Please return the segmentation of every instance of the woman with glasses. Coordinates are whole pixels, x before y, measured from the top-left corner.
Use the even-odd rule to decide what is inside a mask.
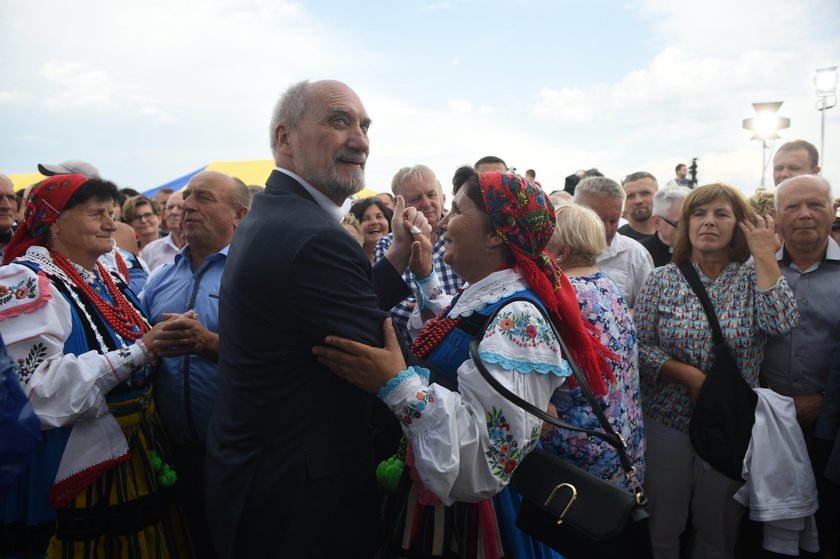
[[[160,239],[160,208],[157,202],[141,195],[131,197],[127,199],[123,206],[123,220],[129,224],[134,230],[138,239],[138,249],[142,250],[151,242]]]

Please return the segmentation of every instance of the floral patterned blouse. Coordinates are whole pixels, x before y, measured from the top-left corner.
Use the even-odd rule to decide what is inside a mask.
[[[619,358],[612,363],[617,382],[608,386],[608,394],[596,397],[614,430],[626,440],[629,457],[637,471],[637,478],[640,483],[644,481],[644,463],[645,441],[641,410],[638,362],[637,335],[627,306],[620,290],[614,282],[601,272],[586,276],[569,278],[576,291],[582,316],[601,331],[601,342]],[[628,490],[632,489],[630,481],[622,470],[616,450],[607,443],[584,434],[554,427],[542,440],[544,447],[592,474]],[[566,384],[554,393],[551,402],[557,409],[559,418],[574,425],[594,430],[603,430],[590,405],[578,387],[572,388]]]
[[[450,505],[457,500],[474,502],[492,497],[504,489],[516,467],[538,442],[542,421],[507,400],[486,382],[470,358],[457,368],[458,392],[451,391],[435,383],[429,384],[428,370],[410,367],[388,382],[378,395],[400,420],[412,450],[414,467],[424,487],[445,505]],[[492,375],[509,390],[541,409],[546,409],[550,397],[570,373],[553,332],[538,309],[529,301],[515,301],[505,305],[487,329],[479,344],[479,354]],[[519,272],[509,269],[496,272],[467,287],[448,313],[448,317],[468,316],[528,288]]]
[[[639,336],[639,358],[643,411],[655,421],[682,432],[687,432],[691,408],[691,403],[685,387],[676,383],[660,382],[658,378],[662,365],[672,358],[708,373],[714,360],[714,347],[711,328],[700,301],[676,265],[670,264],[654,270],[648,278],[635,307],[635,320]],[[710,279],[694,264],[714,307],[728,345],[745,380],[753,387],[757,384],[766,336],[785,334],[797,324],[799,316],[794,295],[783,275],[769,290],[762,291],[757,288],[755,270],[752,263],[730,262],[715,280]]]

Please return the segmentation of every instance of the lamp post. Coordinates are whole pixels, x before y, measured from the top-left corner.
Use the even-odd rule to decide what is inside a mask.
[[[817,99],[816,107],[821,113],[821,135],[820,158],[820,165],[824,165],[825,154],[824,147],[825,123],[825,111],[835,106],[837,102],[836,93],[838,82],[837,66],[832,67],[826,67],[817,69],[814,81]]]
[[[769,102],[765,103],[752,103],[753,107],[756,113],[755,117],[748,118],[743,120],[743,128],[755,132],[751,140],[761,140],[762,144],[762,172],[761,187],[764,187],[766,172],[766,168],[768,163],[767,153],[769,148],[768,140],[775,140],[780,138],[777,132],[790,126],[790,119],[785,117],[778,116],[777,113],[783,102]]]

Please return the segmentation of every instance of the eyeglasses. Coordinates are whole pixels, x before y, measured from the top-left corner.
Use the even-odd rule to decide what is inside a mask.
[[[155,216],[156,218],[156,214],[149,212],[150,213],[139,214],[134,216],[131,220],[133,222],[139,222],[143,220],[151,221]]]
[[[658,217],[665,222],[675,228],[678,228],[679,224],[679,222],[674,222],[668,219],[663,216],[659,215]]]

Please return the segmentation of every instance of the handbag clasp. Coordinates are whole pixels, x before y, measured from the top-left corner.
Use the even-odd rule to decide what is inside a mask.
[[[544,504],[545,507],[549,507],[550,503],[554,500],[560,490],[567,487],[571,492],[571,498],[559,516],[557,521],[557,525],[562,524],[567,513],[576,499],[577,493],[575,486],[569,483],[561,483],[555,487],[547,499]]]

